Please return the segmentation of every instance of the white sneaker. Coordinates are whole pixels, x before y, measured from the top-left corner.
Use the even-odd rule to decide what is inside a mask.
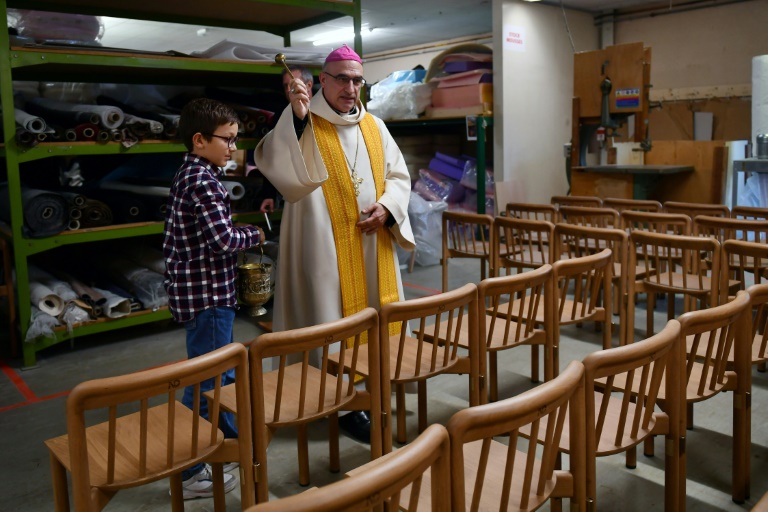
[[[228,473],[238,468],[239,468],[239,462],[228,462],[230,463],[225,463],[223,466],[223,472]]]
[[[182,482],[183,494],[184,500],[199,498],[208,498],[213,496],[213,489],[212,474],[210,465],[206,464],[202,470],[188,479]],[[224,489],[225,493],[232,491],[237,486],[237,480],[235,476],[230,474],[224,474]]]

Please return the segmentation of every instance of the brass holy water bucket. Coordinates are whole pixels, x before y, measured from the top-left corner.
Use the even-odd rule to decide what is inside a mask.
[[[268,263],[262,263],[263,259],[263,249],[260,245],[261,253],[261,258],[259,263],[248,263],[244,253],[241,253],[243,257],[243,263],[238,266],[237,288],[239,301],[248,307],[247,312],[252,317],[260,316],[266,314],[267,310],[262,306],[273,296],[273,290],[271,284],[271,277],[273,269],[273,265]]]

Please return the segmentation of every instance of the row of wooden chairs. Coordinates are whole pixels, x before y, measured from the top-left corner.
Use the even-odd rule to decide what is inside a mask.
[[[550,499],[570,498],[571,510],[584,510],[587,503],[597,510],[596,458],[627,451],[627,465],[633,467],[635,446],[651,443],[655,435],[665,435],[665,509],[684,510],[686,491],[686,406],[725,390],[734,391],[733,498],[741,503],[749,494],[749,434],[748,377],[712,359],[692,357],[691,347],[708,343],[712,354],[733,351],[744,362],[749,341],[750,305],[763,307],[768,299],[768,284],[739,292],[733,300],[710,310],[686,313],[651,338],[625,346],[595,351],[581,361],[571,361],[559,376],[515,397],[455,412],[445,427],[433,424],[412,443],[352,471],[340,482],[256,507],[252,511],[291,510],[299,511],[364,510],[452,510],[534,510]],[[567,470],[558,466],[558,453],[569,453]],[[507,445],[493,438],[507,437]]]
[[[476,316],[480,310],[476,286],[469,284],[456,291],[385,306],[380,315],[370,308],[350,317],[334,322],[289,332],[265,334],[252,343],[248,365],[243,345],[235,344],[202,357],[135,374],[83,383],[74,389],[67,401],[68,435],[47,441],[50,450],[57,510],[68,509],[66,470],[70,470],[77,510],[100,510],[119,489],[171,476],[174,507],[180,507],[180,470],[200,461],[214,462],[217,490],[216,507],[223,507],[222,461],[240,461],[243,509],[252,503],[256,478],[259,502],[268,500],[266,447],[274,429],[331,416],[331,469],[338,469],[338,447],[334,416],[341,410],[368,409],[372,417],[371,457],[375,459],[391,450],[389,399],[387,369],[377,374],[377,367],[390,358],[385,347],[407,347],[425,357],[416,365],[411,360],[408,380],[433,374],[442,361],[450,362],[458,347],[452,343],[426,343],[427,322],[420,322],[414,338],[404,333],[409,320],[424,317],[424,311],[446,311],[445,304],[453,304],[457,313],[434,321],[460,333],[463,316],[469,316],[469,337],[478,327]],[[742,500],[748,491],[749,387],[749,343],[759,336],[765,352],[765,331],[754,324],[752,336],[744,323],[750,302],[761,309],[768,301],[768,284],[738,294],[730,303],[680,317],[682,328],[679,335],[674,323],[648,340],[601,352],[607,362],[626,352],[634,367],[621,366],[628,375],[619,379],[596,369],[592,379],[586,379],[586,396],[593,397],[601,387],[604,398],[621,389],[626,399],[597,406],[585,405],[587,426],[601,442],[592,447],[587,439],[587,453],[616,453],[616,446],[634,445],[674,424],[678,411],[685,426],[685,406],[727,389],[734,392],[734,499]],[[211,423],[176,402],[176,392],[191,384],[199,397],[201,381],[215,379],[214,391],[205,394],[211,401]],[[668,372],[662,381],[659,373],[649,373],[655,361],[667,351],[654,344],[679,337],[677,372]],[[470,407],[483,403],[484,358],[473,358],[460,371],[470,374]],[[217,428],[218,410],[237,411],[240,440],[225,440]],[[616,410],[626,420],[629,409],[649,408],[625,429],[606,425],[605,411]],[[109,422],[85,428],[85,411],[107,406]],[[530,275],[551,272],[548,266],[536,271],[487,280],[489,286],[505,281],[525,281]],[[362,360],[368,360],[367,391],[358,390],[353,384]],[[118,417],[117,405],[138,400],[138,412]],[[236,368],[236,384],[221,388],[221,374],[229,368]],[[310,351],[320,348],[324,360],[319,368],[308,365]],[[267,373],[261,372],[266,357],[279,357],[279,369]],[[659,400],[670,419],[659,420],[653,411],[653,401]],[[574,446],[566,441],[575,433],[552,445],[569,452]],[[166,404],[149,407],[156,394],[166,396]],[[672,431],[673,443],[680,442],[684,430]],[[487,464],[489,447],[483,447],[479,460]],[[341,344],[333,360],[329,353],[334,341]],[[594,496],[594,482],[587,479],[587,495]],[[440,329],[433,327],[432,339],[442,339]],[[289,356],[298,354],[299,363],[288,364]],[[489,438],[494,427],[479,428]],[[669,475],[684,474],[684,469],[672,469]],[[677,389],[674,379],[688,377]],[[656,386],[656,391],[640,391],[646,385]],[[735,356],[731,364],[722,358],[730,353]],[[398,354],[398,372],[406,367]],[[391,326],[400,324],[400,333],[392,333]],[[489,407],[465,415],[497,410]],[[539,438],[535,430],[528,430],[529,437]],[[685,401],[675,389],[686,390]],[[589,357],[584,362],[590,376]],[[562,418],[552,424],[562,428]],[[508,288],[510,300],[516,295]],[[541,425],[539,431],[552,433]]]

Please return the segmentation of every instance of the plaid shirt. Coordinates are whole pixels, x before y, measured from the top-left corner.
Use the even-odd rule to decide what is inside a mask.
[[[259,243],[258,231],[252,227],[232,227],[229,193],[219,180],[223,172],[206,159],[187,152],[184,156],[184,162],[174,177],[167,205],[163,251],[166,263],[165,286],[169,296],[169,308],[176,322],[185,322],[193,319],[196,313],[211,307],[237,307],[236,286],[236,270],[238,253]]]

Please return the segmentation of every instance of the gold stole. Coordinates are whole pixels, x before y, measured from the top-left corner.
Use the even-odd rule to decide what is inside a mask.
[[[341,290],[342,313],[345,318],[368,307],[362,232],[356,225],[359,220],[358,205],[349,171],[335,125],[315,114],[311,114],[316,142],[329,176],[322,188],[329,209],[336,250]],[[399,300],[391,234],[387,228],[377,231],[377,257],[379,296],[381,306]],[[359,124],[368,153],[373,173],[377,200],[381,197],[385,188],[384,150],[379,130],[372,115],[367,113]],[[396,324],[389,324],[390,335],[399,334],[401,328]]]

